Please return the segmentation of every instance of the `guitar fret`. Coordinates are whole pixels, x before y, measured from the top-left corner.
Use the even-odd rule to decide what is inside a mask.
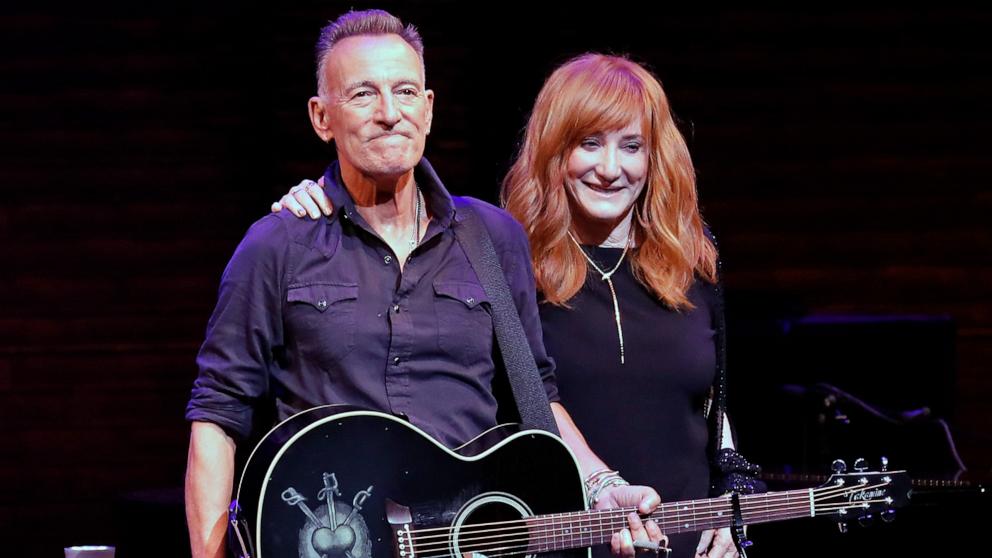
[[[554,519],[556,514],[550,514],[548,517],[548,524],[550,527],[550,536],[545,535],[544,539],[545,541],[546,551],[554,550],[555,523]]]
[[[598,515],[598,521],[599,525],[598,530],[599,536],[602,537],[603,535],[603,524],[602,515]]]
[[[586,546],[586,541],[585,537],[587,534],[587,527],[584,520],[580,518],[579,532],[578,539],[577,539],[581,546]]]
[[[559,549],[566,548],[568,543],[570,542],[571,524],[567,514],[561,514],[561,528],[562,526],[560,545]]]
[[[561,520],[561,538],[560,545],[559,549],[564,548],[568,539],[568,536],[570,531],[569,527],[570,523],[567,522],[566,516],[562,513]]]
[[[553,529],[554,527],[553,514],[546,516],[543,523],[542,536],[541,540],[542,542],[543,551],[550,551],[553,547]],[[551,536],[547,535],[550,531]]]
[[[529,518],[525,520],[527,526],[528,536],[527,553],[533,553],[542,552],[543,550],[540,541],[541,520],[533,518]]]

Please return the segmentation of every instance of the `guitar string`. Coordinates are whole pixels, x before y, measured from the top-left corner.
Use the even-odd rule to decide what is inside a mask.
[[[573,512],[505,521],[474,524],[462,528],[461,533],[472,534],[497,532],[525,528],[530,529],[568,521],[570,517],[579,518],[578,522],[571,520],[570,525],[589,523],[603,523],[604,517],[609,521],[626,522],[626,517],[634,508],[609,509],[584,512]],[[690,513],[697,519],[713,512],[726,513],[732,509],[728,498],[689,501],[653,514],[646,518],[667,524],[671,523],[672,516],[676,517],[675,523],[682,523],[681,517]],[[778,493],[773,496],[754,495],[741,502],[742,513],[757,513],[770,510],[778,506],[790,506],[797,505],[797,509],[809,508],[809,493],[807,489]],[[884,483],[879,485],[863,485],[853,488],[842,486],[823,487],[814,489],[814,499],[829,499],[830,496],[846,492],[862,492],[884,486]],[[445,527],[411,530],[418,540],[427,540],[433,538],[447,538],[454,528]],[[559,528],[566,529],[571,528],[563,525]],[[496,528],[489,528],[489,526],[503,526]],[[437,534],[431,535],[425,534],[432,532]]]
[[[567,537],[574,539],[588,537],[593,540],[597,533],[581,533],[582,524],[577,528],[574,523],[567,526],[558,526],[551,524],[551,529],[546,529],[549,525],[546,520],[529,524],[538,527],[519,530],[515,533],[506,533],[485,537],[457,537],[460,543],[512,536],[528,535],[524,539],[499,541],[502,545],[511,542],[540,542],[549,538],[553,539]],[[753,524],[756,520],[768,520],[777,516],[792,516],[795,512],[808,510],[808,501],[799,505],[785,503],[774,506],[750,506],[748,510],[741,510],[744,515],[757,516],[749,518]],[[706,515],[708,509],[701,512],[697,510],[692,521],[697,529],[708,522],[704,528],[728,524],[731,515]],[[420,554],[449,547],[450,536],[435,542],[421,542],[421,536],[414,539],[413,550]],[[599,521],[600,533],[617,530],[626,526],[626,518],[613,516],[607,519],[608,527],[603,527],[603,521]],[[849,503],[823,504],[817,508],[821,514],[851,508]],[[677,528],[686,522],[682,520],[678,519],[674,521],[662,522],[662,530],[668,532],[681,532]],[[866,500],[853,507],[862,508],[870,504],[883,503],[887,500]],[[730,511],[719,506],[721,513]]]
[[[473,527],[504,525],[518,523],[531,522],[536,519],[547,518],[563,518],[571,516],[582,516],[609,515],[621,513],[625,515],[636,510],[634,508],[616,508],[612,509],[575,511],[520,519],[472,524]],[[798,498],[808,502],[810,488],[787,491],[749,495],[744,496],[741,501],[742,509],[753,505],[763,506],[770,499],[780,500],[787,498]],[[659,511],[654,512],[650,518],[660,516],[693,506],[697,509],[703,506],[722,505],[729,505],[729,497],[718,497],[692,500],[675,503],[662,504]],[[860,485],[854,486],[834,485],[817,487],[812,489],[816,497],[825,498],[844,492],[862,492],[890,484],[890,482],[884,482],[877,485]],[[418,529],[413,532],[418,534],[432,532],[451,531],[451,526]]]
[[[536,517],[472,524],[471,527],[482,527],[528,523],[546,518],[550,520],[584,516],[594,521],[605,515],[623,514],[625,516],[630,513],[636,511],[636,508],[615,508],[600,510],[587,510],[544,515]],[[694,506],[698,509],[705,505],[729,505],[729,498],[708,498],[695,500],[679,502],[679,506]],[[776,493],[776,498],[780,498],[784,495],[793,495],[798,498],[802,498],[808,501],[808,489]],[[448,532],[452,529],[450,526],[418,529],[411,532],[418,534],[433,532]],[[654,512],[651,517],[662,516],[668,513],[675,513],[678,509],[670,503],[662,504],[663,511],[659,512]],[[754,496],[747,496],[748,500],[742,500],[742,506],[748,505]]]
[[[584,527],[609,525],[611,529],[626,526],[626,513],[621,517],[617,510],[603,510],[606,514],[598,514],[600,517],[587,517],[577,523],[573,521],[566,525],[556,523],[556,517],[539,519],[515,520],[517,527],[505,527],[499,531],[508,531],[515,529],[521,533],[527,532],[539,535],[550,533],[554,536],[564,536],[569,531],[580,530]],[[771,513],[781,514],[782,512],[803,511],[808,510],[808,497],[795,503],[785,502],[779,497],[770,505],[766,502],[742,506],[742,514],[753,516],[767,516]],[[703,508],[697,507],[693,516],[693,522],[714,521],[720,524],[729,518],[730,507],[726,504],[716,504]],[[419,531],[415,531],[416,541],[423,548],[430,544],[429,538],[443,538],[446,544],[451,528],[440,528],[448,533],[439,536],[421,535]],[[685,522],[679,513],[676,518],[661,519],[661,523],[669,531]],[[836,504],[831,508],[821,503],[819,509],[821,513],[852,507],[849,502]],[[474,534],[498,531],[494,529],[462,530],[462,534]],[[512,534],[505,533],[494,537],[460,537],[460,540],[478,540],[482,538],[495,538]],[[596,534],[580,533],[580,536],[593,536]],[[863,507],[866,502],[862,502],[853,507]],[[872,500],[871,503],[883,503],[883,500]],[[844,491],[835,489],[828,489],[832,492]],[[752,521],[761,517],[751,517]],[[862,490],[872,489],[867,487]]]
[[[467,551],[482,551],[487,549],[486,544],[495,543],[501,545],[516,543],[526,543],[521,546],[542,551],[561,549],[559,543],[563,543],[565,547],[578,546],[584,546],[584,542],[591,544],[603,544],[609,540],[603,536],[598,539],[595,533],[579,534],[561,532],[539,537],[529,536],[525,533],[518,533],[522,538],[511,539],[504,535],[500,536],[498,541],[491,541],[481,544],[466,544],[465,540],[459,537],[459,547]],[[729,527],[730,517],[715,518],[711,517],[706,520],[698,520],[694,523],[692,531],[699,531],[710,528],[718,528]],[[444,541],[440,544],[426,545],[414,549],[416,555],[447,550],[451,544],[450,539]],[[759,519],[770,521],[796,517],[790,510],[782,510],[764,515]],[[668,533],[677,533],[683,531],[670,528],[662,530]],[[615,532],[623,525],[616,524],[609,530]],[[837,507],[833,510],[820,510],[825,514],[845,507]],[[745,523],[756,523],[746,519]],[[487,547],[491,550],[495,547]]]
[[[513,554],[525,554],[567,549],[572,547],[571,543],[562,548],[554,544],[558,541],[552,540],[549,545],[547,542],[535,544],[532,538],[517,539],[500,541],[500,546],[476,546],[459,544],[459,550],[463,552],[480,552],[491,558]],[[442,558],[449,555],[450,544],[446,544],[439,547],[414,553],[413,555],[422,558]],[[729,526],[722,522],[716,522],[706,525],[697,525],[697,531],[709,528],[715,528]],[[776,515],[783,520],[794,516],[790,514],[781,512]],[[438,552],[439,550],[445,554],[424,555],[425,552]],[[847,506],[837,506],[835,511]],[[777,517],[773,515],[767,517],[773,520]],[[608,541],[604,540],[597,544],[604,544]],[[574,546],[587,546],[580,543]],[[574,536],[569,542],[575,542]],[[876,504],[883,501],[875,501]],[[593,542],[591,537],[589,543]]]
[[[515,527],[504,527],[500,529],[462,529],[463,533],[504,531],[516,528],[526,527],[530,528],[550,525],[557,528],[556,523],[561,524],[562,530],[570,527],[563,524],[570,517],[581,517],[572,512],[566,515],[543,516],[539,519],[531,518],[485,524],[475,524],[467,527],[478,527],[484,525],[515,525]],[[791,500],[795,499],[799,509],[806,508],[808,504],[808,491],[800,491],[796,493],[788,494],[788,499],[778,496],[771,498],[761,498],[761,502],[747,502],[742,505],[742,509],[745,514],[752,514],[769,511],[777,506],[793,506]],[[633,511],[633,508],[616,510],[603,510],[591,513],[579,520],[578,524],[602,522],[605,516],[607,520],[624,522],[628,513]],[[708,502],[706,506],[697,505],[694,510],[696,518],[712,512],[725,513],[730,510],[730,503],[724,499],[716,502]],[[422,529],[414,531],[419,540],[427,540],[433,536],[424,534],[425,532],[443,532],[432,537],[444,537],[452,530],[451,526],[432,529]],[[664,523],[668,516],[675,515],[680,523],[683,512],[693,513],[689,506],[682,506],[681,509],[672,509],[663,514],[656,514],[652,516],[655,520],[660,520]],[[573,519],[569,524],[573,526],[577,524]],[[820,494],[819,499],[824,499],[825,494]],[[830,492],[844,492],[843,489]],[[849,504],[842,504],[846,508]]]
[[[496,558],[504,556],[539,553],[558,550],[564,550],[553,546],[537,546],[517,545],[500,548],[494,548],[497,552],[489,552],[485,553],[487,558]],[[418,558],[441,558],[450,557],[450,554],[439,554],[441,555],[421,556]],[[717,523],[700,529],[721,527]],[[779,519],[788,519],[791,515],[782,515]],[[606,544],[606,540],[599,544]]]
[[[499,541],[499,546],[471,545],[459,544],[459,550],[466,552],[481,552],[490,558],[510,554],[545,552],[555,550],[561,550],[576,546],[591,546],[595,544],[605,544],[607,540],[594,541],[593,536],[588,539],[588,545],[580,543],[575,544],[575,540],[582,541],[573,537],[567,542],[572,543],[561,546],[557,545],[556,536],[550,542],[546,540],[535,542],[532,538],[524,538]],[[422,558],[437,558],[449,556],[450,544],[446,544],[429,550],[423,550],[413,555]],[[714,522],[716,523],[697,525],[699,530],[710,528],[727,527],[726,522]],[[779,519],[787,519],[794,516],[787,513],[780,513],[766,517],[770,520]],[[426,553],[439,551],[443,554],[423,555]],[[510,551],[501,553],[497,551]]]

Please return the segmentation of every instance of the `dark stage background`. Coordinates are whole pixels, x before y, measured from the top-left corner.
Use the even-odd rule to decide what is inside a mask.
[[[743,449],[772,472],[819,472],[831,457],[894,455],[893,464],[926,479],[946,476],[948,450],[935,424],[885,425],[815,382],[826,382],[893,413],[926,407],[948,421],[971,480],[987,480],[992,464],[988,404],[992,391],[987,362],[992,358],[992,243],[988,157],[992,91],[992,11],[662,11],[632,3],[609,3],[591,9],[528,3],[441,3],[417,1],[376,3],[417,24],[425,38],[428,80],[438,99],[427,153],[451,190],[493,200],[543,77],[557,64],[588,49],[627,53],[653,67],[665,85],[697,164],[703,211],[721,241],[730,312],[731,404]],[[0,542],[5,556],[58,556],[65,544],[117,543],[120,556],[178,556],[187,551],[179,500],[188,432],[182,412],[195,371],[194,359],[225,263],[246,228],[292,183],[320,174],[329,154],[310,129],[305,105],[314,88],[312,46],[320,26],[356,2],[307,2],[277,9],[157,2],[111,9],[78,4],[5,10],[0,21],[0,309]],[[801,554],[888,555],[910,551],[944,554],[985,548],[978,525],[987,526],[986,504],[949,502],[941,507],[912,507],[896,523],[840,536],[831,524],[814,521],[754,528],[754,557]]]

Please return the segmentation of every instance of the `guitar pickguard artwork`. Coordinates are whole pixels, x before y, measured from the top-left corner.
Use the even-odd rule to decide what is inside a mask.
[[[318,492],[317,497],[323,504],[313,509],[306,504],[306,499],[292,487],[285,489],[280,496],[287,505],[299,507],[306,520],[300,529],[298,539],[298,558],[372,558],[372,550],[368,527],[361,513],[363,503],[372,494],[373,486],[355,493],[351,505],[335,500],[335,496],[341,497],[335,473],[323,473],[324,488]]]

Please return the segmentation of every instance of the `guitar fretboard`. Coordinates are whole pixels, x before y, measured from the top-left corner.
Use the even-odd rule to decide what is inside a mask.
[[[529,543],[526,552],[547,552],[608,543],[613,534],[628,526],[627,517],[635,509],[597,510],[546,515],[527,519]],[[729,496],[662,504],[646,519],[653,519],[665,534],[693,532],[730,526],[733,518],[732,504]],[[745,524],[754,524],[812,516],[813,510],[810,489],[760,494],[740,497],[741,514]]]

